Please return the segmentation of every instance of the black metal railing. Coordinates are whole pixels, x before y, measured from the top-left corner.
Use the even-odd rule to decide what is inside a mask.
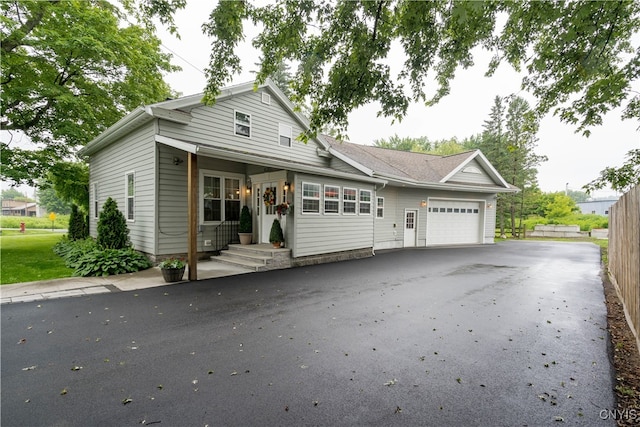
[[[230,221],[225,221],[220,224],[213,230],[211,238],[213,250],[217,255],[222,250],[227,249],[229,244],[239,243],[238,231],[239,225],[239,220],[228,220]]]

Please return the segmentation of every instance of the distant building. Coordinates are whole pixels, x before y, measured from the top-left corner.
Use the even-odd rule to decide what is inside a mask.
[[[595,214],[599,215],[608,216],[610,211],[611,206],[618,201],[618,197],[610,197],[606,198],[593,199],[589,201],[577,203],[577,205],[580,209],[582,214]]]
[[[26,202],[11,200],[2,200],[2,215],[7,216],[38,216],[38,205],[34,202]]]

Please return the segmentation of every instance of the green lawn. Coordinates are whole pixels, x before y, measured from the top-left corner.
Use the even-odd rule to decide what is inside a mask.
[[[36,281],[72,276],[73,270],[66,267],[64,261],[52,251],[52,247],[61,239],[62,234],[34,230],[30,230],[25,234],[8,230],[3,230],[0,240],[0,285],[14,283]]]

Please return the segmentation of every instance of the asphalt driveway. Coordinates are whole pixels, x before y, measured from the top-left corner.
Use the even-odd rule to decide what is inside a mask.
[[[164,426],[269,425],[615,425],[602,415],[615,408],[603,290],[599,274],[599,247],[584,243],[506,242],[495,246],[388,251],[367,259],[286,270],[235,276],[143,290],[1,306],[2,426],[128,426],[154,424]]]

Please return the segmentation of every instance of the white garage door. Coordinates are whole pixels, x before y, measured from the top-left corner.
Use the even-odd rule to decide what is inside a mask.
[[[430,199],[427,215],[427,245],[454,244],[469,244],[482,242],[482,219],[483,217],[480,202],[468,201],[444,200],[436,200]]]

